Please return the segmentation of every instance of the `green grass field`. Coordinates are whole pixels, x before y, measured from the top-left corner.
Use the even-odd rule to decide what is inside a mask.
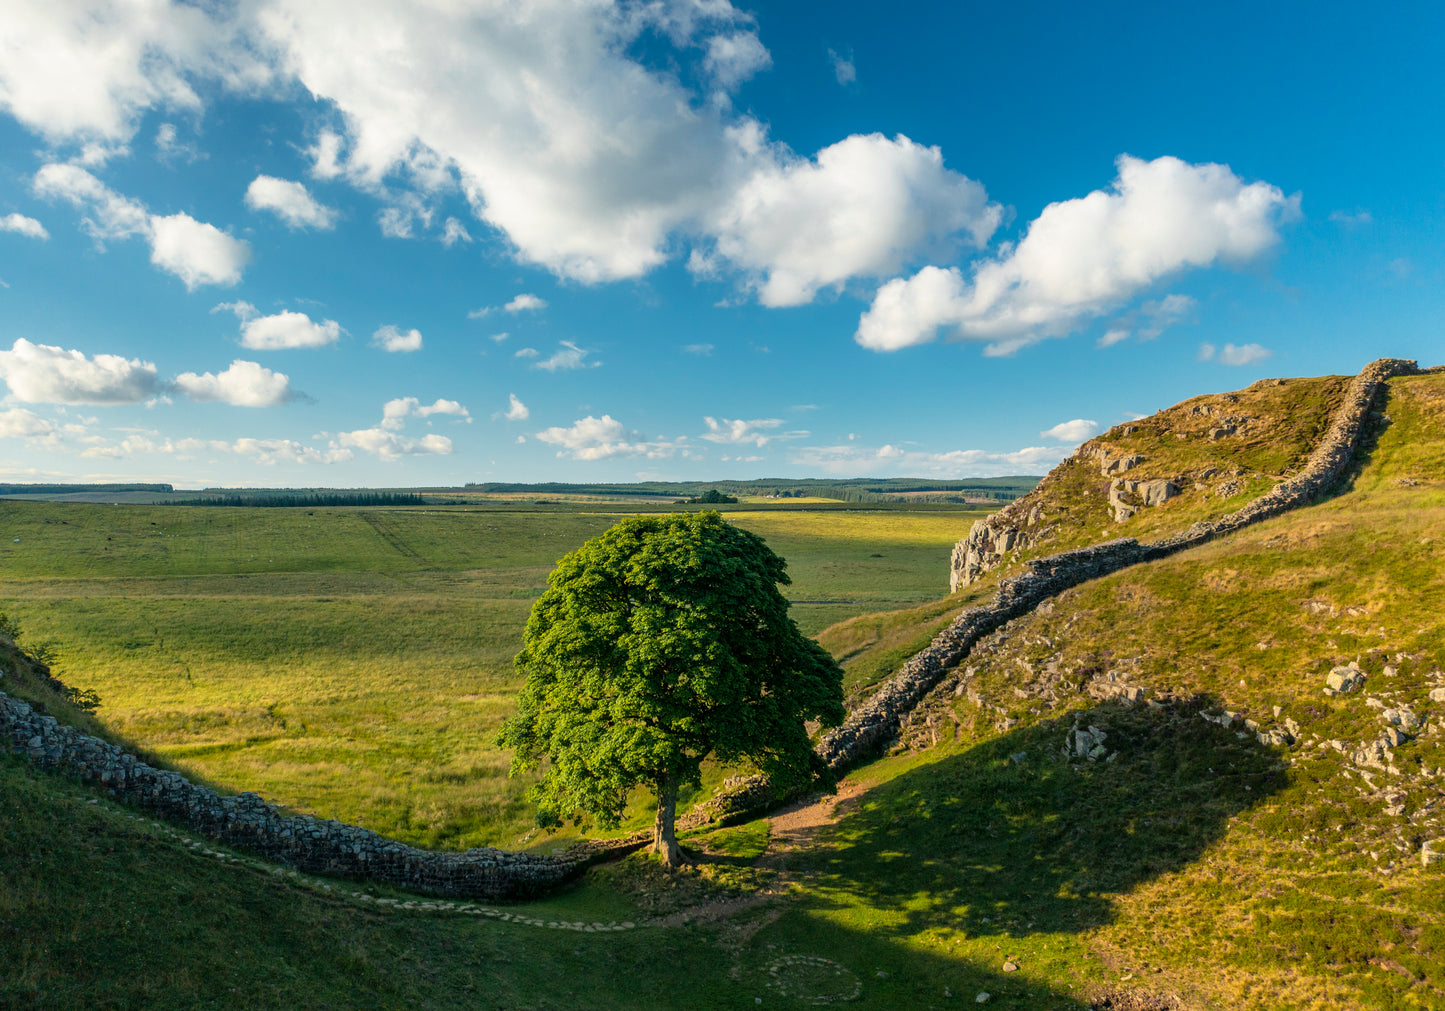
[[[1420,863],[1419,842],[1445,834],[1445,741],[1432,686],[1445,686],[1445,539],[1445,375],[1392,380],[1387,426],[1339,495],[1208,545],[1078,587],[991,637],[966,662],[979,703],[948,691],[929,702],[937,726],[913,725],[895,752],[849,775],[836,820],[822,820],[783,845],[764,820],[692,837],[701,865],[670,876],[641,855],[593,871],[574,888],[507,911],[533,920],[637,922],[636,930],[584,935],[441,912],[383,910],[352,898],[359,885],[281,877],[262,865],[201,854],[85,789],[1,755],[0,762],[0,1007],[222,1007],[245,1006],[594,1008],[800,1008],[830,1002],[877,1009],[986,1006],[1016,1009],[1431,1009],[1445,1006],[1445,872]],[[797,564],[799,599],[884,600],[867,567],[896,552],[874,532],[843,538],[847,519],[784,515],[778,528],[756,528]],[[891,612],[862,606],[819,634],[862,690],[1007,569],[951,599],[924,590]],[[344,713],[346,679],[316,659],[326,642],[349,669],[344,638],[378,650],[389,640],[366,621],[340,619],[294,656],[312,667],[298,700]],[[1370,741],[1384,724],[1375,701],[1413,707],[1427,723],[1394,751],[1395,773],[1351,768],[1328,743]],[[1074,682],[1109,669],[1152,691],[1193,699],[1158,709],[1035,690],[1051,663]],[[358,700],[433,693],[432,733],[445,732],[446,694],[429,671],[447,649],[425,661],[379,664]],[[374,728],[408,790],[465,794],[466,782],[426,784],[398,741],[428,748],[425,718],[410,729],[389,709]],[[350,580],[344,569],[283,575],[191,574],[203,586],[254,577],[264,591],[234,597],[276,608],[276,628],[297,624],[266,580]],[[1303,741],[1286,750],[1198,717],[1229,708],[1269,728],[1295,718]],[[231,691],[265,682],[267,623],[258,618],[251,634],[233,636],[240,663]],[[70,615],[121,607],[117,585],[75,574],[61,600]],[[411,586],[416,604],[442,594],[415,590],[429,578],[466,581],[466,572],[405,565],[371,574],[376,600],[391,599],[385,579]],[[1059,754],[1075,724],[1106,729],[1113,760],[1066,762]],[[136,614],[168,601],[177,606],[169,633],[196,653],[221,626],[186,637],[185,596],[135,591]],[[362,741],[315,739],[340,750],[336,772],[379,784]],[[1331,665],[1353,660],[1369,675],[1362,693],[1329,697],[1320,690]],[[31,639],[46,637],[43,602],[17,607]],[[290,738],[265,738],[264,697],[247,716],[263,750]],[[446,609],[410,624],[445,637]],[[151,572],[126,586],[173,585]],[[537,584],[513,582],[522,609]],[[139,651],[115,640],[102,659]],[[815,534],[831,546],[810,556],[805,543]],[[205,611],[226,594],[196,595]]]
[[[55,641],[63,677],[102,696],[101,721],[123,738],[221,790],[252,790],[295,809],[358,823],[399,839],[435,847],[558,845],[558,837],[534,838],[525,780],[508,780],[509,755],[491,745],[499,723],[513,711],[517,680],[512,663],[527,615],[555,560],[619,519],[618,513],[553,510],[200,508],[0,502],[0,573],[8,610],[33,642]],[[948,548],[982,512],[943,507],[912,510],[730,510],[728,519],[761,535],[789,561],[794,618],[809,635],[845,618],[933,599],[945,583]]]

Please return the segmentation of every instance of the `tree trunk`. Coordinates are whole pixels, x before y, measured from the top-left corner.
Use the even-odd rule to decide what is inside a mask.
[[[671,870],[683,864],[683,856],[675,835],[675,816],[678,787],[678,777],[671,774],[659,779],[656,786],[657,804],[652,851],[661,855],[663,864]]]

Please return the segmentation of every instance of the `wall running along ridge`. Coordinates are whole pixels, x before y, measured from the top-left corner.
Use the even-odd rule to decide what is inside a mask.
[[[390,840],[364,828],[303,815],[287,815],[252,792],[225,797],[176,773],[154,768],[117,746],[69,727],[0,691],[0,741],[41,767],[68,772],[107,787],[111,797],[146,809],[218,841],[307,872],[390,884],[421,893],[496,900],[518,899],[543,893],[597,862],[641,848],[651,839],[647,832],[619,839],[585,841],[551,857],[485,847],[452,853],[423,850]],[[1387,379],[1420,372],[1413,360],[1381,359],[1366,367],[1353,381],[1326,434],[1300,473],[1232,514],[1198,524],[1173,537],[1146,544],[1126,538],[1033,560],[1016,576],[1002,580],[992,602],[966,610],[853,713],[843,725],[826,733],[815,751],[835,776],[875,753],[898,732],[902,720],[983,637],[1064,590],[1141,562],[1163,558],[1310,502],[1334,486],[1349,465]],[[724,791],[678,822],[680,828],[739,818],[777,803],[777,792],[762,775],[732,779]]]
[[[930,645],[911,658],[840,726],[825,733],[816,751],[835,776],[876,753],[897,734],[904,719],[980,639],[1067,589],[1142,562],[1156,560],[1204,543],[1315,500],[1341,479],[1370,423],[1370,416],[1389,378],[1421,372],[1414,360],[1382,359],[1369,364],[1352,382],[1328,429],[1300,473],[1229,515],[1196,524],[1178,535],[1143,544],[1130,537],[1028,561],[1019,575],[1001,580],[993,601],[964,610]],[[737,820],[774,801],[775,795],[764,777],[754,776],[740,781],[702,806],[719,820]]]

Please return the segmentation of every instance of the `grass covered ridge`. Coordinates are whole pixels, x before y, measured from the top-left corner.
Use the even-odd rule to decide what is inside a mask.
[[[1262,380],[1242,391],[1197,397],[1133,422],[1119,425],[1088,442],[1047,476],[1034,491],[994,517],[993,527],[1014,526],[1022,532],[1022,540],[1003,561],[1005,574],[1029,559],[1126,536],[1149,542],[1184,530],[1196,522],[1220,517],[1241,507],[1302,467],[1326,430],[1352,377]],[[1172,480],[1181,493],[1159,505],[1141,508],[1123,523],[1116,522],[1108,499],[1111,482],[1122,477],[1131,481]],[[1125,472],[1103,474],[1101,460],[1138,456],[1143,460]]]

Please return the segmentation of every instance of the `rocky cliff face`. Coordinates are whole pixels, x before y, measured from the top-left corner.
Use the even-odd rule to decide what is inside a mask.
[[[1124,523],[1141,509],[1162,504],[1180,493],[1183,477],[1136,480],[1113,476],[1125,473],[1146,462],[1146,458],[1138,454],[1115,455],[1109,446],[1090,441],[1047,476],[1034,491],[987,518],[975,523],[968,536],[955,545],[951,558],[950,592],[954,592],[976,581],[987,572],[1008,560],[1012,554],[1048,540],[1056,527],[1047,520],[1060,511],[1052,500],[1052,492],[1069,470],[1097,468],[1100,477],[1112,478],[1108,486],[1107,498],[1114,522]]]
[[[950,593],[971,585],[994,568],[1041,554],[1095,543],[1125,534],[1156,537],[1185,529],[1193,520],[1223,516],[1247,487],[1276,482],[1303,464],[1312,444],[1322,437],[1329,408],[1343,392],[1343,378],[1318,380],[1262,380],[1246,390],[1195,398],[1146,418],[1122,424],[1087,442],[1046,476],[1030,494],[976,524],[955,546],[950,561]],[[1179,516],[1178,527],[1169,530],[1167,517]],[[1147,512],[1167,505],[1168,509],[1157,515]]]

